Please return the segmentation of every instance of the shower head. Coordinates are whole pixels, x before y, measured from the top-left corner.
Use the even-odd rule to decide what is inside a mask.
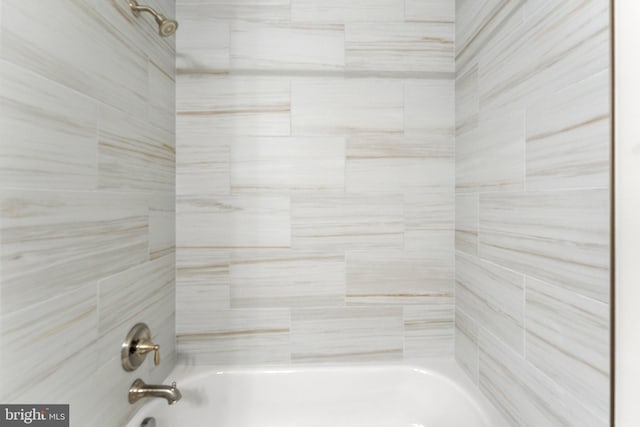
[[[147,12],[153,15],[159,27],[159,32],[160,36],[165,37],[173,35],[176,31],[178,27],[178,22],[167,18],[163,15],[159,13],[154,9],[148,6],[142,6],[138,4],[137,0],[129,0],[129,5],[131,9],[134,16],[139,16],[140,12]]]
[[[167,19],[163,17],[163,20],[157,20],[159,27],[159,32],[160,36],[164,37],[168,37],[174,34],[178,27],[178,22],[174,20]]]

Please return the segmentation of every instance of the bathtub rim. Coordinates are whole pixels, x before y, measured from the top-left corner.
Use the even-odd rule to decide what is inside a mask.
[[[179,389],[181,383],[188,385],[214,375],[234,375],[265,374],[270,375],[312,372],[368,371],[379,372],[394,370],[405,372],[411,371],[416,374],[430,376],[445,382],[466,398],[484,419],[486,425],[494,427],[509,427],[510,425],[491,401],[483,394],[479,388],[463,370],[453,358],[434,358],[428,359],[400,361],[342,362],[295,364],[272,364],[250,365],[243,364],[231,365],[191,365],[178,362],[166,377],[163,383],[169,383],[176,381]],[[133,419],[140,413],[159,403],[150,400],[138,409],[131,417],[126,427],[130,427]]]

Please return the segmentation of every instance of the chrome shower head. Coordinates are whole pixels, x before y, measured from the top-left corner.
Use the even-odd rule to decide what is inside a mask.
[[[131,9],[134,16],[139,16],[140,12],[147,12],[153,15],[159,27],[159,32],[160,36],[165,37],[173,35],[176,31],[178,27],[178,22],[174,20],[168,19],[163,15],[159,13],[154,9],[148,6],[142,6],[138,4],[137,0],[129,0],[129,5]]]

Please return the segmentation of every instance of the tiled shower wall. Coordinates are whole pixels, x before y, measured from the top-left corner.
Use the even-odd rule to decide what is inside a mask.
[[[177,335],[180,357],[187,363],[226,364],[397,360],[449,355],[453,353],[454,171],[453,131],[454,127],[454,2],[450,0],[367,0],[275,0],[269,1],[179,0],[177,6],[181,28],[178,34],[177,129]]]
[[[481,388],[515,426],[607,426],[609,406],[609,157],[610,127],[609,0],[486,0],[457,0],[456,15],[456,358]]]
[[[175,280],[174,193],[175,189],[174,68],[175,50],[172,39],[160,39],[154,21],[132,18],[125,0],[54,0],[40,1],[0,0],[0,87],[0,403],[70,403],[71,426],[118,427],[136,407],[127,403],[127,389],[137,376],[149,382],[162,381],[175,360],[174,297]],[[134,373],[125,373],[120,364],[120,346],[129,328],[139,321],[148,322],[162,351],[162,364],[155,369],[149,359]],[[170,17],[175,13],[173,0],[149,1]]]

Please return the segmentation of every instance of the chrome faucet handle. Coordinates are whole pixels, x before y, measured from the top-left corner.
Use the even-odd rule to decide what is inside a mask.
[[[160,364],[160,345],[154,343],[147,339],[143,339],[139,340],[135,347],[135,352],[141,355],[144,355],[154,350],[154,363],[156,366]]]

